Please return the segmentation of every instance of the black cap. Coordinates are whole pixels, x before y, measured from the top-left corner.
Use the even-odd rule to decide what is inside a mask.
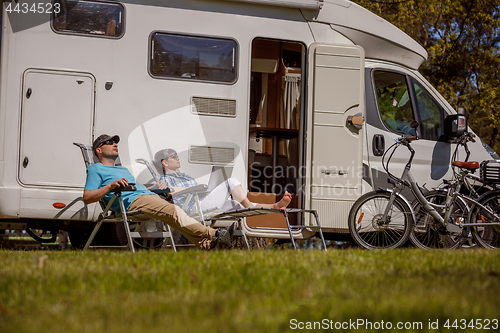
[[[102,143],[106,142],[104,141],[112,140],[116,143],[117,143],[121,140],[120,139],[118,135],[110,136],[106,134],[103,134],[98,137],[98,138],[94,140],[92,147],[94,154],[96,153],[96,149],[100,147]]]

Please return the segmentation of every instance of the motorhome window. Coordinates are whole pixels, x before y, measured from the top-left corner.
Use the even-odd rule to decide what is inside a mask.
[[[192,80],[213,81],[231,83],[236,81],[236,67],[235,62],[237,49],[237,45],[234,40],[205,37],[190,36],[162,33],[154,33],[151,38],[152,48],[150,67],[151,74],[154,76]]]
[[[422,140],[423,139],[438,141],[443,134],[441,118],[442,110],[440,106],[420,84],[414,82],[413,86],[416,99],[417,110],[419,114],[420,128]]]
[[[407,83],[406,76],[399,74],[390,72],[376,71],[373,76],[374,80],[377,98],[378,106],[381,118],[386,126],[393,131],[409,135],[415,135],[415,130],[409,126],[414,119],[414,115],[411,100]]]
[[[121,37],[124,31],[124,8],[121,4],[113,2],[88,1],[78,0],[55,0],[55,4],[59,4],[61,9],[58,13],[54,13],[54,17],[52,23],[53,28],[56,32],[67,33],[73,33],[94,36]]]

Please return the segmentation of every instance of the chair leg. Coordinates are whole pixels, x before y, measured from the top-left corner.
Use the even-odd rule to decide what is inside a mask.
[[[131,235],[126,212],[121,195],[119,195],[119,200],[122,213],[123,221],[127,239],[129,249],[130,249],[132,253],[135,253],[135,250],[133,245],[133,241]]]
[[[291,241],[293,246],[295,250],[298,250],[294,239],[293,234],[288,217],[288,215],[286,211],[284,210],[282,210],[282,212],[285,218],[287,225],[287,226],[290,236]]]
[[[242,236],[244,240],[247,250],[250,250],[250,245],[249,247],[248,239],[245,233],[244,232],[243,230],[242,232]]]
[[[173,235],[171,227],[167,224],[166,224],[168,232],[170,236],[170,238],[171,246],[174,251],[174,252],[178,252],[177,251]]]
[[[319,221],[319,217],[317,213],[317,211],[314,211],[312,212],[316,220],[317,226],[318,224],[320,236],[324,247],[324,250],[327,251],[326,243],[324,237],[321,226]]]
[[[92,232],[84,247],[83,251],[84,251],[88,250],[99,229],[103,222],[102,220],[97,223]]]

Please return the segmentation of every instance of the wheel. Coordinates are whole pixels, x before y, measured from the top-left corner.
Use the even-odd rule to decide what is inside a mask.
[[[83,229],[70,229],[68,233],[69,233],[69,237],[71,245],[76,248],[82,249],[85,245],[91,234],[92,230],[93,229],[85,229],[81,228]]]
[[[95,224],[91,227],[93,228],[76,227],[68,230],[69,237],[71,245],[76,248],[83,249],[93,230]],[[111,223],[103,223],[100,228],[95,237],[91,245],[115,245],[113,240],[112,235]]]
[[[396,197],[385,222],[382,219],[391,195],[388,191],[374,191],[361,196],[354,204],[350,211],[348,223],[351,236],[358,245],[366,249],[386,249],[397,248],[403,245],[407,240],[411,231],[413,223],[413,219],[410,208],[401,198]]]
[[[423,207],[417,199],[412,204],[414,212],[415,222],[414,227],[410,235],[410,241],[416,247],[423,249],[436,249],[440,248],[453,249],[459,247],[463,241],[462,235],[468,236],[468,229],[457,232],[451,232],[438,221],[431,216]],[[466,222],[469,211],[466,204],[458,197],[452,208],[450,215],[449,222],[457,225],[461,222]],[[444,205],[446,201],[447,192],[443,191],[431,191],[424,194],[424,197],[431,203],[439,205]],[[435,208],[440,215],[444,217],[444,209]]]
[[[471,227],[471,233],[477,244],[485,248],[495,249],[500,247],[500,225],[488,225],[487,223],[493,220],[493,217],[478,205],[474,205],[471,210],[471,213],[469,219],[469,223],[481,223],[485,226],[475,226]],[[495,215],[500,216],[500,191],[496,191],[488,193],[479,199],[478,202],[492,211]]]

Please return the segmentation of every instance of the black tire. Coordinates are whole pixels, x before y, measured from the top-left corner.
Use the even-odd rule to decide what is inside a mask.
[[[76,248],[82,249],[85,245],[91,234],[92,230],[90,229],[70,229],[68,232],[71,245]]]
[[[82,249],[85,245],[91,234],[93,230],[94,225],[90,228],[79,227],[77,228],[73,228],[68,231],[70,242],[73,247]],[[115,245],[112,236],[112,229],[109,223],[103,223],[100,228],[95,237],[91,245]]]
[[[471,227],[471,232],[473,237],[477,244],[484,248],[495,249],[500,248],[500,225],[488,225],[487,223],[492,220],[492,216],[479,206],[475,204],[471,209],[471,213],[469,217],[469,223],[482,223],[486,226],[475,226]],[[486,194],[479,199],[478,202],[489,209],[498,216],[500,216],[500,191],[495,191]]]
[[[423,249],[454,249],[460,246],[463,240],[462,236],[468,236],[469,233],[468,228],[459,232],[452,233],[438,221],[431,216],[420,203],[417,199],[412,204],[414,212],[414,227],[410,235],[410,241],[416,247]],[[451,214],[449,219],[449,223],[453,223],[466,222],[469,211],[466,204],[461,200],[457,198],[452,209]],[[431,191],[424,194],[424,197],[431,203],[439,205],[444,205],[448,194],[444,191]],[[441,216],[444,216],[444,211],[437,208],[436,209]]]
[[[360,246],[366,249],[388,249],[397,248],[405,244],[410,234],[413,223],[413,219],[410,208],[406,202],[400,198],[396,196],[389,214],[389,223],[385,224],[380,219],[384,213],[390,198],[391,194],[386,191],[379,190],[368,193],[362,196],[356,201],[351,209],[348,222],[351,235],[355,242]]]

